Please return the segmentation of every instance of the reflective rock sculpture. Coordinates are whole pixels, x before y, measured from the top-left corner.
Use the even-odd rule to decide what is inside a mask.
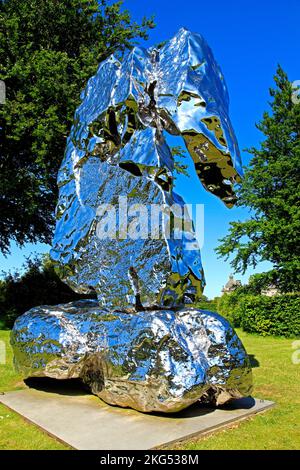
[[[96,292],[101,305],[124,307],[138,302],[143,305],[175,306],[184,304],[186,300],[197,301],[201,295],[205,284],[199,248],[194,234],[192,222],[183,224],[181,237],[166,234],[174,218],[181,223],[184,201],[173,189],[174,175],[174,163],[171,151],[166,142],[166,134],[181,136],[194,162],[199,179],[206,189],[220,198],[230,208],[235,202],[233,183],[238,181],[242,170],[238,147],[228,115],[228,95],[224,79],[208,45],[200,35],[181,29],[175,37],[160,47],[147,49],[136,47],[121,60],[111,56],[101,64],[95,76],[90,79],[82,96],[82,102],[77,110],[58,177],[59,195],[57,210],[57,223],[51,256],[58,266],[61,278],[79,293]],[[154,204],[164,208],[158,231],[163,235],[154,239],[150,236],[143,238],[126,236],[119,198],[132,209],[142,206],[148,208]],[[116,236],[102,237],[97,231],[104,207],[119,207]],[[194,249],[187,249],[187,243],[193,243]],[[169,212],[175,204],[177,211]]]
[[[217,405],[251,393],[251,370],[246,352],[229,323],[219,315],[193,307],[201,295],[205,284],[199,248],[190,215],[186,213],[183,197],[174,190],[174,158],[167,142],[168,135],[181,137],[194,163],[197,174],[205,189],[218,197],[230,208],[235,202],[234,184],[242,174],[239,150],[228,115],[228,95],[224,79],[208,45],[200,35],[181,29],[175,37],[159,47],[147,49],[136,47],[121,59],[111,56],[101,63],[95,76],[90,79],[82,96],[82,103],[77,109],[58,177],[59,192],[56,227],[51,254],[62,280],[79,293],[96,292],[98,300],[85,300],[64,305],[35,307],[16,320],[11,336],[15,366],[26,377],[79,378],[90,387],[91,391],[108,403],[144,411],[175,412],[199,400]],[[150,218],[135,217],[145,212],[152,213]],[[154,208],[155,224],[151,223]]]
[[[120,310],[112,311],[99,307],[98,301],[86,300],[58,306],[45,306],[33,308],[16,321],[12,335],[12,340],[17,368],[27,377],[80,378],[97,395],[107,403],[124,407],[130,407],[143,412],[177,412],[198,401],[207,402],[220,405],[232,398],[237,398],[247,395],[251,392],[251,371],[246,353],[240,341],[227,321],[217,314],[188,307],[177,310],[161,310],[130,313]]]

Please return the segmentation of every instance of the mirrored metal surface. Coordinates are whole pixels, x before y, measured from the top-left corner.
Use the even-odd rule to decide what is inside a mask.
[[[101,63],[95,76],[90,79],[82,96],[82,102],[77,110],[58,177],[59,197],[57,208],[57,222],[51,255],[57,264],[60,277],[78,292],[96,292],[101,305],[125,307],[138,301],[143,305],[175,306],[197,301],[201,295],[205,284],[199,249],[191,223],[183,227],[181,240],[166,234],[172,219],[184,219],[179,210],[176,215],[167,211],[175,205],[184,206],[184,199],[173,190],[174,174],[174,160],[165,138],[166,133],[181,136],[194,162],[199,179],[206,189],[220,198],[230,208],[235,202],[233,183],[238,181],[242,170],[238,148],[228,115],[228,94],[223,76],[208,45],[200,35],[181,29],[174,38],[159,47],[147,49],[136,47],[120,60],[113,56]],[[142,205],[149,209],[153,203],[165,208],[164,215],[159,223],[160,238],[123,238],[119,230],[115,237],[101,238],[97,230],[102,214],[99,208],[109,204],[111,214],[122,196],[130,206]],[[187,243],[192,243],[195,249],[187,250]]]
[[[140,411],[176,412],[199,400],[213,404],[222,404],[230,399],[249,395],[251,391],[251,371],[247,355],[239,339],[228,322],[216,313],[189,308],[129,313],[121,310],[111,310],[100,308],[97,301],[81,301],[63,305],[36,307],[17,319],[12,334],[16,368],[27,377],[50,377],[58,379],[79,378],[90,387],[91,391],[109,404],[133,408]]]
[[[208,191],[217,196],[230,208],[235,202],[234,182],[239,180],[242,171],[238,148],[228,115],[228,96],[224,79],[208,45],[200,35],[181,29],[175,37],[160,47],[147,49],[135,48],[120,60],[113,56],[101,63],[95,76],[89,80],[76,113],[58,178],[59,194],[56,229],[51,254],[62,279],[78,292],[97,292],[98,301],[81,301],[65,305],[36,307],[17,319],[11,337],[16,368],[26,377],[81,378],[95,394],[108,403],[144,411],[175,412],[199,400],[219,404],[251,393],[251,371],[246,352],[231,326],[217,314],[183,305],[198,302],[205,284],[199,248],[190,216],[184,210],[184,199],[174,191],[174,158],[167,143],[166,134],[181,137],[194,163],[199,180]],[[152,219],[145,224],[136,220],[136,213],[151,212],[153,207],[159,208],[153,233]]]

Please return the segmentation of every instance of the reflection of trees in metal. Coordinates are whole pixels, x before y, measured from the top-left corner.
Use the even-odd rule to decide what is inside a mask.
[[[35,307],[16,320],[11,338],[17,370],[26,377],[49,377],[59,379],[79,378],[97,395],[107,403],[124,407],[129,407],[146,412],[174,412],[179,411],[198,401],[221,405],[231,399],[251,394],[252,376],[247,355],[240,341],[230,324],[216,313],[190,308],[143,311],[138,313],[125,311],[119,308],[112,312],[99,306],[96,300],[84,300],[61,305]]]
[[[126,196],[129,204],[185,205],[183,199],[173,191],[174,172],[186,170],[184,164],[174,166],[174,155],[165,141],[164,133],[181,136],[193,160],[200,180],[206,189],[221,198],[229,208],[235,203],[233,183],[240,179],[241,165],[238,147],[228,116],[228,95],[223,77],[210,49],[201,36],[182,29],[174,38],[157,48],[135,48],[120,61],[112,56],[101,64],[96,75],[90,79],[82,96],[82,102],[77,111],[58,178],[60,190],[57,212],[57,224],[51,255],[58,263],[62,278],[77,291],[84,292],[95,289],[101,304],[123,306],[134,302],[136,297],[143,304],[178,305],[188,300],[193,301],[200,297],[204,286],[204,278],[199,249],[187,250],[187,244],[194,236],[192,230],[183,232],[180,240],[173,237],[156,240],[99,240],[96,235],[97,207],[101,204],[116,204],[119,195]],[[169,222],[166,216],[162,223],[162,231]]]

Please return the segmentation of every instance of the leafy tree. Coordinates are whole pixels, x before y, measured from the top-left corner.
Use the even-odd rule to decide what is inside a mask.
[[[0,106],[0,189],[1,197],[0,250],[7,254],[11,239],[20,244],[37,241],[50,242],[54,222],[53,216],[57,195],[56,179],[59,166],[63,156],[66,140],[75,110],[80,100],[80,93],[88,78],[96,72],[99,63],[117,49],[122,51],[133,46],[135,38],[147,38],[147,30],[154,26],[152,18],[143,20],[140,25],[132,21],[128,11],[122,9],[122,1],[112,3],[106,0],[0,0],[0,80],[4,80],[6,87],[6,102]]]
[[[293,99],[293,88],[285,73],[279,65],[275,78],[276,87],[269,90],[272,100],[270,104],[272,113],[265,112],[262,121],[256,126],[265,136],[265,140],[261,144],[259,149],[252,148],[248,151],[252,154],[250,165],[246,170],[244,179],[237,189],[239,200],[237,205],[251,208],[252,214],[248,220],[231,222],[229,233],[222,240],[216,251],[227,259],[231,254],[235,255],[230,263],[236,272],[244,272],[248,266],[256,266],[259,261],[267,260],[273,263],[274,268],[268,272],[262,274],[255,280],[263,286],[269,283],[277,285],[282,292],[299,290],[300,280],[300,212],[299,208],[300,192],[299,186],[300,178],[300,104],[298,100]]]
[[[202,295],[198,302],[197,301],[196,307],[203,310],[216,311],[217,311],[217,298],[211,299],[213,300],[208,299],[208,297],[204,295]]]
[[[179,175],[182,174],[187,177],[189,177],[188,166],[181,161],[186,158],[186,152],[180,145],[171,147],[171,153],[174,159],[174,167],[175,173]],[[174,178],[176,179],[176,175]]]
[[[0,327],[4,326],[11,328],[16,318],[31,308],[40,305],[55,305],[61,303],[65,303],[85,298],[96,298],[92,295],[77,294],[63,282],[59,278],[55,272],[54,266],[48,255],[44,255],[40,257],[28,258],[24,266],[24,273],[21,274],[17,272],[5,274],[4,279],[0,281]]]

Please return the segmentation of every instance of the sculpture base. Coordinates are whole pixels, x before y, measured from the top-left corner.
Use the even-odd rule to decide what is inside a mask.
[[[41,384],[38,390],[33,388],[6,393],[0,396],[0,402],[38,426],[52,436],[79,450],[140,450],[144,450],[167,445],[169,449],[173,443],[183,441],[197,436],[201,437],[219,429],[253,416],[257,413],[265,411],[275,405],[271,401],[249,398],[234,400],[229,404],[217,409],[212,409],[204,405],[196,404],[175,415],[166,415],[144,414],[132,410],[108,406],[92,395],[88,395],[78,389],[65,389],[64,382],[60,381],[55,388]]]
[[[127,313],[123,311],[102,309],[94,300],[84,300],[57,306],[42,306],[33,308],[17,319],[11,335],[15,366],[26,377],[49,377],[58,379],[79,378],[87,385],[93,393],[109,404],[132,408],[145,412],[177,412],[198,401],[215,405],[223,404],[231,399],[250,395],[252,386],[251,371],[248,358],[240,340],[229,323],[218,314],[189,307],[176,310],[156,310],[133,313]]]

